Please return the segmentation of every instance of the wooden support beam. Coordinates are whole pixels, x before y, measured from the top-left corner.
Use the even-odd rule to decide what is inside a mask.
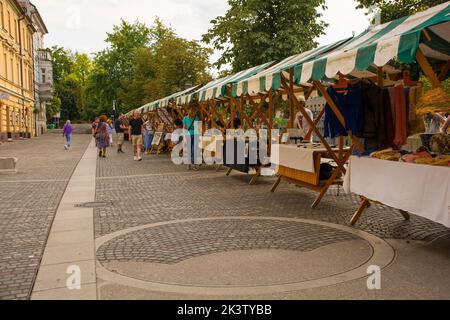
[[[293,128],[294,127],[296,111],[295,113],[295,106],[292,100],[290,98],[289,101],[290,113],[289,128]],[[289,73],[289,83],[290,91],[293,92],[294,88],[294,69],[292,68],[290,68]]]
[[[346,171],[344,165],[337,156],[321,133],[317,128],[313,121],[305,110],[305,109],[297,100],[294,93],[290,91],[289,88],[286,83],[285,79],[282,78],[282,85],[288,90],[289,90],[289,94],[290,98],[298,108],[313,130],[327,150],[332,158],[345,175]]]
[[[350,224],[351,222],[351,226],[357,225],[356,224],[360,218],[365,209],[370,205],[370,201],[366,198],[363,198],[363,199],[358,209],[352,218]]]
[[[323,86],[321,82],[317,81],[314,82],[314,83],[316,87],[321,93],[326,100],[338,119],[344,128],[346,128],[346,124],[345,119],[341,112],[337,106],[328,93],[324,86]]]
[[[240,100],[236,105],[239,116],[240,114],[241,119],[245,120],[247,122],[251,129],[253,129],[253,124],[252,122],[246,113],[243,106],[244,104],[244,97],[242,96]],[[232,99],[234,99],[233,97]]]
[[[325,114],[325,107],[324,107],[319,114],[315,120],[314,118],[314,123],[316,127],[320,122],[322,118]],[[310,128],[305,138],[305,140],[309,141],[311,138],[313,131],[313,130],[314,129]]]
[[[416,59],[419,64],[421,67],[424,73],[430,82],[433,88],[437,88],[441,86],[441,84],[438,78],[429,62],[424,54],[420,48],[418,48],[416,55]]]
[[[272,135],[274,116],[274,99],[273,101],[274,96],[273,91],[274,90],[270,89],[269,94],[269,109],[268,111],[269,115],[268,116],[269,120],[268,127],[268,140],[269,138],[268,145],[268,154],[269,158],[271,156],[272,146]]]
[[[274,193],[278,187],[281,182],[283,178],[282,176],[279,176],[277,180],[272,187],[270,191],[272,193]]]

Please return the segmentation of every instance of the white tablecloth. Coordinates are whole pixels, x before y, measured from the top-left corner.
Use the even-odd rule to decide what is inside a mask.
[[[298,147],[295,145],[272,145],[272,151],[271,160],[272,164],[279,165],[292,169],[313,173],[315,172],[314,159],[314,153],[317,149]]]
[[[361,158],[353,156],[350,160],[350,166],[345,179],[344,187],[347,192],[351,192],[365,197],[371,200],[378,201],[394,208],[403,210],[442,224],[450,228],[450,168],[426,165],[412,164],[388,161],[365,157]]]

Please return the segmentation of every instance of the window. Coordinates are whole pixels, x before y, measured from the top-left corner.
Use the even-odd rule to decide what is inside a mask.
[[[1,26],[4,30],[5,27],[4,20],[4,11],[3,2],[0,2],[0,20]]]
[[[7,57],[7,53],[4,53],[4,57],[5,73],[5,78],[8,79],[8,70],[7,61],[8,61]]]
[[[14,82],[14,67],[13,58],[10,59],[11,67],[11,81]]]
[[[7,12],[8,20],[8,31],[11,35],[12,32],[11,31],[11,15],[10,11]]]
[[[45,84],[46,82],[46,69],[41,69],[42,77],[42,83]]]

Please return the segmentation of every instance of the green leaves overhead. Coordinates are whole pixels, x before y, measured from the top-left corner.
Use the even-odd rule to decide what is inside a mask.
[[[195,41],[191,41],[178,37],[173,29],[164,25],[158,17],[151,28],[139,22],[132,24],[122,20],[120,26],[115,26],[113,32],[108,34],[106,41],[110,46],[95,56],[94,67],[87,90],[88,104],[91,110],[96,110],[96,114],[110,112],[112,108],[112,101],[116,100],[119,111],[126,112],[169,94],[184,89],[186,85],[193,85],[210,79],[208,72],[210,50],[201,46]]]
[[[447,2],[449,0],[357,0],[358,4],[357,8],[361,9],[363,8],[378,7],[381,11],[381,23],[387,22],[403,17],[408,16],[420,11],[423,11],[431,7]]]
[[[228,0],[230,8],[225,15],[210,21],[214,25],[203,37],[203,41],[211,45],[217,50],[223,51],[222,56],[216,64],[217,68],[230,64],[235,72],[273,60],[281,60],[291,55],[312,49],[318,44],[313,40],[323,34],[326,24],[320,20],[322,15],[318,9],[326,9],[325,0],[311,0],[307,1],[291,0]]]

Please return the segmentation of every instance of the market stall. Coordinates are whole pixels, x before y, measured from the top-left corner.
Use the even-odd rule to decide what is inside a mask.
[[[409,219],[409,213],[415,214],[450,227],[450,170],[449,165],[450,157],[447,161],[447,166],[438,166],[388,161],[367,157],[359,157],[353,156],[350,160],[349,173],[346,177],[346,191],[362,196],[362,202],[351,221],[352,225],[356,224],[364,211],[372,202],[381,203],[400,210],[405,219]]]
[[[229,138],[227,142],[223,143],[223,148],[221,156],[224,161],[224,166],[228,168],[227,176],[234,170],[254,175],[250,183],[253,184],[259,175],[259,168],[260,162],[251,160],[246,156],[242,164],[236,153],[238,145],[241,142],[238,137],[226,137],[227,131],[236,129],[236,120],[241,115],[240,111],[241,101],[233,96],[231,90],[234,83],[244,80],[260,72],[274,63],[265,63],[265,64],[245,70],[233,75],[213,81],[204,86],[195,92],[180,98],[178,102],[183,105],[185,109],[192,107],[196,108],[202,120],[203,128],[203,132],[212,128],[216,129],[222,133],[222,140],[215,137],[201,137],[200,145],[203,150],[215,153],[220,140],[223,142],[224,138]],[[251,144],[247,136],[243,142],[247,148]],[[261,113],[261,106],[260,106],[254,117]],[[229,157],[230,153],[234,153],[236,157]],[[248,118],[242,120],[247,122]],[[210,145],[215,143],[215,147]],[[249,152],[253,152],[252,147]]]
[[[174,130],[177,129],[176,120],[183,118],[183,111],[178,106],[176,102],[179,97],[190,93],[196,90],[199,86],[196,86],[171,95],[169,96],[150,103],[144,106],[140,109],[151,122],[154,133],[154,137],[150,154],[154,153],[159,154],[166,150],[171,151],[171,136]]]
[[[352,153],[363,154],[368,151],[378,151],[390,146],[399,148],[407,143],[409,122],[414,120],[414,107],[418,100],[416,93],[422,91],[416,81],[410,81],[404,67],[417,62],[433,87],[440,87],[440,79],[448,77],[445,72],[449,59],[449,2],[423,12],[372,28],[358,36],[327,50],[306,53],[277,70],[271,70],[272,74],[263,74],[238,84],[239,92],[244,94],[284,90],[292,103],[291,107],[299,110],[319,139],[336,166],[335,178],[346,172],[345,164]],[[327,105],[321,117],[325,117],[326,128],[323,135],[317,128],[317,119],[313,120],[295,96],[296,87],[304,90],[306,98],[311,91],[316,90],[326,99]],[[280,160],[281,176],[274,189],[283,177],[319,192],[319,196],[313,206],[317,205],[329,185],[336,181],[327,181],[324,188],[320,190],[309,183],[305,168],[289,168],[288,162],[294,159],[303,157],[303,149],[298,147],[287,161],[283,155]],[[339,157],[325,138],[339,139]],[[344,149],[344,138],[347,142],[349,149]],[[441,67],[440,78],[435,74]]]

